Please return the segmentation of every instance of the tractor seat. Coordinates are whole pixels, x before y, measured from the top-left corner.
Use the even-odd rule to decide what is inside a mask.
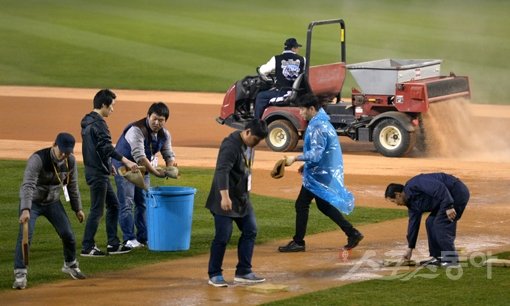
[[[302,85],[305,75],[306,74],[302,73],[294,80],[294,83],[292,83],[292,91],[289,95],[285,96],[283,100],[282,105],[294,105],[298,96],[303,90],[304,89]]]

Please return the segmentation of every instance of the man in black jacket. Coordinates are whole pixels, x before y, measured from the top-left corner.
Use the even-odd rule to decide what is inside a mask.
[[[96,257],[107,255],[96,246],[94,238],[106,203],[106,228],[108,243],[107,252],[111,254],[118,254],[130,252],[132,249],[123,245],[117,236],[117,226],[119,210],[119,203],[110,181],[109,177],[114,171],[111,162],[111,157],[121,162],[133,171],[137,171],[138,165],[117,152],[112,144],[110,132],[104,118],[109,116],[113,111],[116,95],[108,89],[103,89],[96,94],[93,102],[94,110],[85,116],[81,122],[83,143],[82,144],[82,151],[85,168],[85,177],[90,189],[91,206],[89,216],[87,220],[82,245],[81,256]]]
[[[297,54],[299,49],[302,45],[298,43],[295,38],[288,38],[284,44],[284,50],[281,54],[274,56],[265,64],[259,68],[259,74],[264,75],[275,74],[276,80],[273,88],[267,91],[262,91],[257,95],[255,105],[255,118],[262,118],[264,111],[269,105],[284,106],[286,105],[285,98],[292,93],[292,87],[294,82],[300,74],[304,72],[305,68],[305,59],[301,56]]]
[[[232,220],[236,223],[241,232],[238,244],[238,262],[236,269],[234,281],[241,283],[259,283],[266,280],[257,276],[253,273],[251,263],[257,230],[256,220],[249,197],[249,192],[251,188],[251,167],[253,162],[254,152],[253,148],[263,139],[267,136],[268,132],[265,121],[258,119],[249,122],[244,131],[235,131],[224,139],[220,147],[214,177],[206,205],[213,215],[215,224],[215,236],[211,244],[210,257],[208,271],[210,285],[217,287],[225,287],[229,286],[222,276],[222,265],[226,247],[230,239],[233,228]]]

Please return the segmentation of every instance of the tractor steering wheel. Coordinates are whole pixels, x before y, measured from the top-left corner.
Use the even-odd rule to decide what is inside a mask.
[[[275,84],[276,80],[275,81],[275,76],[271,74],[270,75],[266,75],[260,72],[260,67],[257,67],[256,70],[257,73],[259,78],[260,79],[265,83],[272,86],[273,85]]]

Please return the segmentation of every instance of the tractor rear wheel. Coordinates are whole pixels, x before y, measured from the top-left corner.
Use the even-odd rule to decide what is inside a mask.
[[[374,130],[373,135],[374,146],[378,152],[387,157],[400,157],[405,155],[413,149],[416,142],[416,133],[407,131],[397,119],[387,118],[378,123]]]
[[[283,152],[290,151],[294,150],[297,145],[298,141],[298,135],[296,130],[293,125],[289,121],[285,120],[275,120],[268,125],[268,135],[265,140],[270,149],[277,152]]]

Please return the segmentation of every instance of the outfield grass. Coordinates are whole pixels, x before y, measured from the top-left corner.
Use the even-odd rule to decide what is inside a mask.
[[[90,276],[99,273],[124,269],[167,260],[207,253],[214,233],[213,220],[208,210],[204,208],[206,198],[209,192],[213,171],[205,169],[181,168],[181,180],[152,179],[152,186],[175,185],[193,186],[198,190],[195,198],[190,251],[181,252],[152,252],[145,249],[136,250],[131,254],[122,256],[122,260],[109,258],[97,259],[78,257],[83,271]],[[18,232],[18,194],[25,165],[25,161],[0,161],[0,177],[2,177],[2,190],[0,197],[0,234],[2,240],[0,247],[0,290],[10,288],[13,280],[13,258],[15,243]],[[40,217],[37,221],[30,252],[29,286],[69,278],[59,270],[63,263],[61,242],[51,225],[44,217]],[[254,195],[252,199],[255,207],[259,229],[257,243],[292,237],[294,229],[294,205],[292,201]],[[394,209],[380,209],[359,207],[347,218],[356,225],[379,222],[406,216],[406,211]],[[332,222],[323,222],[327,218],[315,208],[311,208],[307,234],[311,234],[334,230],[338,227]],[[77,241],[77,251],[81,251],[81,240],[83,236],[84,224],[79,224],[69,206],[65,204]],[[83,176],[83,165],[79,166],[79,184],[85,213],[88,214],[90,205],[89,192]],[[106,242],[104,221],[103,217],[96,236],[96,241],[99,247],[104,249]],[[235,229],[230,246],[235,248],[240,233]],[[208,268],[204,267],[204,277]],[[121,233],[119,228],[119,238]]]
[[[483,267],[476,260],[460,269],[434,269],[422,268],[419,272],[413,271],[406,274],[399,274],[398,277],[380,279],[351,284],[300,296],[285,300],[281,300],[263,305],[282,305],[286,306],[295,305],[390,305],[394,306],[421,305],[507,305],[510,298],[510,275],[507,268],[494,267],[490,268]],[[497,258],[506,259],[510,258],[510,253],[498,254]]]
[[[67,0],[0,0],[0,84],[61,86],[72,87],[151,89],[224,92],[234,81],[255,72],[255,68],[268,60],[270,56],[280,52],[284,39],[292,35],[304,43],[308,22],[315,20],[343,18],[347,25],[347,62],[352,63],[387,58],[443,58],[443,74],[453,71],[459,75],[470,75],[474,103],[508,103],[510,96],[506,88],[510,87],[508,52],[510,48],[510,22],[508,18],[510,2],[498,0],[477,1],[471,0],[433,1],[375,0],[360,1],[338,0],[316,0],[249,1],[155,0],[139,1],[89,0],[85,1]],[[324,30],[314,34],[312,65],[334,61],[339,55],[334,41],[338,39],[334,31]],[[354,83],[349,77],[343,94],[347,96]]]

